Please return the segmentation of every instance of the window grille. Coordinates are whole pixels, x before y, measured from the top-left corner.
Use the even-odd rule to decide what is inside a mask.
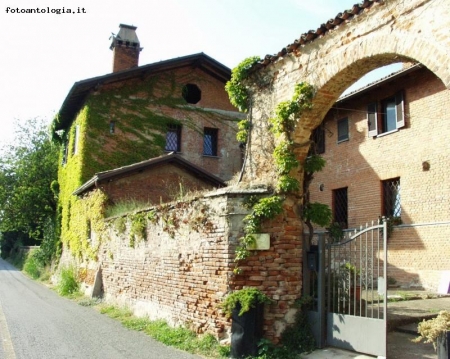
[[[168,127],[166,135],[166,141],[165,150],[168,151],[180,152],[181,148],[181,126],[176,124],[169,124]]]
[[[204,128],[204,134],[203,153],[204,155],[215,156],[217,156],[217,149],[218,133],[218,129],[214,128]]]
[[[396,178],[382,181],[383,193],[383,215],[387,217],[401,217],[401,207],[400,184],[400,178]]]
[[[333,190],[333,208],[334,222],[339,224],[343,229],[348,227],[348,205],[347,188],[342,188]]]

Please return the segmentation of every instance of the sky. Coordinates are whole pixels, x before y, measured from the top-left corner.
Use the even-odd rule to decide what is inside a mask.
[[[85,0],[3,0],[0,10],[1,45],[0,60],[0,145],[12,141],[16,123],[37,117],[43,119],[49,123],[58,112],[71,87],[77,81],[107,74],[112,71],[112,52],[109,48],[111,34],[119,32],[119,24],[135,25],[142,49],[138,64],[143,65],[182,56],[203,52],[231,69],[249,56],[274,54],[309,30],[316,30],[321,24],[357,3],[357,0],[129,0],[109,0],[104,2]],[[391,67],[375,76],[384,76],[397,69]],[[39,9],[40,13],[22,13],[26,9]],[[377,78],[369,76],[364,82],[371,82]]]

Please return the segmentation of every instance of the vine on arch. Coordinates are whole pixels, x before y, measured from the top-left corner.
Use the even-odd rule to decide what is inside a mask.
[[[273,152],[274,163],[278,177],[274,195],[257,200],[251,205],[251,213],[244,218],[244,235],[241,239],[236,249],[235,265],[234,274],[240,273],[239,262],[248,258],[251,254],[248,248],[255,243],[255,235],[260,229],[261,225],[264,220],[273,218],[281,213],[285,194],[299,192],[301,183],[290,173],[301,165],[294,153],[294,143],[290,136],[302,114],[312,108],[312,100],[315,94],[314,88],[304,81],[295,86],[294,94],[291,100],[279,103],[275,110],[275,117],[270,119],[272,133],[277,137],[278,143]],[[307,158],[303,165],[308,182],[303,183],[302,218],[309,228],[312,222],[322,225],[331,217],[331,212],[326,205],[309,203],[309,192],[308,188],[311,181],[313,173],[322,169],[326,162],[319,156],[315,155]],[[248,111],[248,105],[249,93],[243,82],[248,76],[248,70],[259,58],[254,57],[244,60],[233,72],[232,79],[227,84],[226,89],[229,95],[231,102],[241,110]],[[239,131],[236,138],[241,142],[247,142],[251,125],[249,120],[244,120],[239,123]]]

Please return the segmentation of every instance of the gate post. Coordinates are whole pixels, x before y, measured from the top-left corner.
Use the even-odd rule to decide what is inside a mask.
[[[326,314],[325,295],[326,279],[325,272],[326,268],[325,261],[325,252],[326,248],[325,243],[325,237],[324,233],[320,233],[318,237],[318,254],[319,258],[318,273],[318,308],[319,334],[320,339],[318,345],[319,349],[325,347],[326,343]]]

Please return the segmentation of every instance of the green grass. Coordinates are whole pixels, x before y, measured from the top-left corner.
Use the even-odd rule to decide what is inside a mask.
[[[50,277],[50,272],[49,267],[45,265],[42,261],[39,256],[39,250],[35,250],[31,252],[21,252],[13,256],[7,258],[8,262],[18,269],[24,272],[34,280],[47,281]]]
[[[230,348],[221,346],[218,342],[215,337],[209,334],[198,336],[191,330],[181,327],[170,327],[167,322],[163,320],[152,321],[147,318],[133,316],[132,312],[126,308],[120,308],[113,306],[100,305],[99,308],[101,313],[107,315],[112,318],[120,321],[125,327],[129,329],[143,332],[166,345],[174,347],[184,351],[210,358],[223,358],[228,356]]]
[[[165,320],[158,320],[152,321],[144,317],[135,317],[128,308],[120,308],[109,305],[102,304],[97,307],[101,313],[120,321],[127,329],[140,331],[150,336],[156,340],[166,345],[207,358],[229,358],[230,354],[230,346],[222,346],[213,335],[209,334],[201,335],[200,336],[191,330],[181,327],[171,327]],[[262,339],[259,345],[259,355],[251,358],[256,359],[295,359],[301,356],[295,352],[300,348],[293,348],[289,341],[281,346],[276,346],[266,339]],[[295,342],[298,347],[298,336],[304,334],[303,324],[299,323],[293,330],[297,335]],[[302,328],[298,328],[299,324]],[[250,357],[245,359],[251,359]]]
[[[105,217],[112,217],[117,216],[136,211],[145,209],[151,207],[152,205],[151,203],[129,199],[131,200],[121,201],[111,206],[107,207],[105,213]]]
[[[73,295],[77,296],[79,291],[79,285],[77,281],[74,269],[70,267],[65,267],[67,268],[62,268],[58,284],[56,288],[59,294],[63,296],[68,296]]]

